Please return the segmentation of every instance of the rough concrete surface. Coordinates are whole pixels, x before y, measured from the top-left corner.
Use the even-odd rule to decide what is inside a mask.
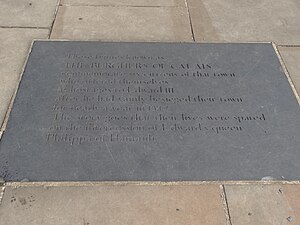
[[[55,13],[56,8],[58,4],[58,0],[12,0],[14,1],[8,0],[1,0],[0,7],[0,26],[11,27],[11,26],[16,27],[45,27],[50,28],[54,19]]]
[[[0,210],[0,225],[16,225],[20,224],[33,225],[48,225],[52,224],[69,225],[120,225],[155,225],[165,225],[170,224],[174,225],[191,224],[220,225],[226,225],[224,205],[221,198],[219,185],[127,185],[99,185],[75,186],[60,186],[56,187],[38,186],[19,187],[7,186]]]
[[[226,1],[222,0],[188,0],[191,16],[191,20],[196,41],[211,42],[219,41],[222,42],[255,42],[259,41],[266,42],[272,41],[278,44],[299,44],[300,28],[300,6],[298,0],[288,0],[284,1],[276,0],[258,0],[250,1],[230,0]]]
[[[279,46],[278,48],[281,56],[284,62],[295,87],[299,95],[300,91],[300,46],[292,46],[288,47],[284,46]]]
[[[232,225],[273,225],[294,225],[292,224],[298,225],[300,222],[300,185],[282,185],[278,184],[270,185],[263,185],[255,184],[251,185],[225,185],[225,188],[227,199]]]
[[[46,38],[49,32],[47,29],[25,29],[21,28],[17,29],[0,28],[0,81],[1,79],[0,86],[1,93],[0,98],[0,126],[1,126],[8,108],[11,99],[14,93],[19,82],[19,80],[23,67],[26,58],[32,41],[34,39],[42,38]]]
[[[51,36],[52,39],[64,39],[87,40],[103,40],[126,41],[187,41],[192,41],[192,36],[190,27],[188,14],[186,8],[158,7],[93,7],[85,6],[81,7],[71,6],[63,6],[59,8],[58,13]]]

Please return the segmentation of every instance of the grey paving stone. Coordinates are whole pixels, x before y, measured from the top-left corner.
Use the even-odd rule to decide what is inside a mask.
[[[271,44],[183,44],[159,43],[59,42],[35,42],[10,118],[7,129],[0,144],[0,173],[5,180],[56,181],[80,181],[87,180],[113,181],[144,180],[148,181],[201,180],[258,180],[269,175],[275,179],[298,180],[300,172],[299,159],[300,109],[298,104]]]
[[[300,206],[299,202],[300,194],[300,185],[277,184],[267,185],[256,185],[258,184],[251,185],[226,185],[225,187],[228,205],[231,218],[232,225],[258,225],[262,224],[267,225],[295,225],[300,223]]]
[[[182,7],[94,7],[84,6],[80,7],[70,6],[63,6],[59,8],[58,13],[51,36],[52,39],[94,40],[135,41],[186,41],[192,41],[192,37],[187,9]]]
[[[17,87],[21,72],[32,41],[34,39],[43,38],[47,38],[48,32],[50,32],[46,29],[16,29],[0,28],[0,67],[0,80],[1,78],[0,87],[1,92],[0,97],[0,128],[2,124],[10,102],[11,98]]]
[[[0,9],[0,26],[17,27],[45,27],[50,28],[54,19],[55,15],[55,11],[58,4],[58,0],[42,0],[44,1],[36,0],[12,0],[14,1],[6,0],[1,0]]]
[[[113,0],[115,1],[107,0],[62,0],[60,4],[67,5],[81,5],[110,6],[181,6],[185,7],[185,0],[163,0],[165,1],[157,0]]]
[[[297,47],[295,46],[288,47],[280,46],[278,48],[281,55],[289,73],[293,82],[298,93],[299,95],[300,91],[300,46]]]
[[[200,42],[255,42],[260,41],[267,42],[272,41],[278,44],[300,44],[300,8],[298,0],[289,0],[285,1],[275,0],[261,0],[247,1],[231,0],[227,1],[219,0],[188,0],[193,28],[196,40]]]
[[[225,215],[220,194],[220,190],[218,185],[132,185],[128,184],[116,185],[85,185],[81,186],[77,184],[76,186],[64,186],[50,187],[44,186],[36,187],[32,186],[15,188],[7,185],[2,205],[0,205],[0,225],[15,225],[19,224],[34,225],[50,225],[54,224],[69,225],[91,225],[95,224],[116,225],[130,224],[131,225],[162,225],[171,224],[175,225],[190,224],[221,225],[226,225]]]

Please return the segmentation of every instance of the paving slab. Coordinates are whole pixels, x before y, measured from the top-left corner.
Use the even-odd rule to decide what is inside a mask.
[[[22,69],[30,47],[31,43],[33,39],[43,38],[47,38],[49,31],[46,29],[25,29],[21,28],[17,29],[5,28],[0,28],[0,80],[1,78],[0,87],[1,92],[0,99],[0,126],[1,126],[8,108],[11,98],[17,87]]]
[[[8,0],[2,0],[0,6],[0,26],[11,27],[43,27],[50,28],[54,19],[55,15],[56,8],[58,4],[58,0],[16,0],[12,1]]]
[[[241,224],[246,225],[258,225],[262,224],[267,225],[282,225],[287,224],[291,225],[300,223],[300,185],[292,184],[272,184],[266,185],[248,184],[246,185],[225,185],[225,189],[230,216],[232,225],[237,225]]]
[[[222,225],[226,225],[225,213],[221,196],[219,185],[132,185],[128,184],[110,185],[106,184],[102,185],[97,185],[75,186],[58,186],[20,187],[6,186],[4,197],[0,209],[0,225],[15,225],[19,224],[34,225],[38,225],[42,224],[47,225],[53,224],[70,225],[91,225],[95,224],[116,225],[122,224],[135,225],[163,225],[170,224],[174,225],[191,224]]]
[[[182,7],[94,7],[84,6],[80,7],[72,6],[63,6],[59,8],[58,13],[51,36],[52,39],[64,39],[87,40],[100,40],[123,41],[183,41],[192,41],[192,37],[187,9]]]
[[[171,7],[178,6],[185,6],[185,0],[163,0],[165,1],[157,0],[113,0],[115,1],[107,0],[62,0],[59,4],[66,5],[83,5],[102,6],[165,6],[173,6]]]
[[[279,46],[278,49],[283,60],[285,64],[293,82],[298,93],[299,95],[300,91],[300,46],[293,46],[287,47],[283,46]]]
[[[278,44],[299,44],[300,40],[300,10],[299,1],[295,0],[288,0],[283,2],[279,0],[263,0],[247,1],[231,0],[227,1],[219,0],[188,0],[188,4],[190,9],[191,20],[196,41],[202,42],[255,42],[260,41],[265,42],[272,41]]]
[[[7,181],[21,181],[25,179],[32,181],[159,181],[206,180],[260,180],[264,177],[270,176],[278,180],[298,180],[300,173],[299,159],[300,109],[298,103],[271,43],[253,44],[156,43],[61,41],[36,41],[33,46],[5,132],[0,143],[0,175]]]

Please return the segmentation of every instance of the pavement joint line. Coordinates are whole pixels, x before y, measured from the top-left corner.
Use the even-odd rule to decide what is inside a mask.
[[[126,185],[135,186],[173,186],[184,185],[188,186],[197,185],[300,185],[300,181],[222,181],[178,181],[174,182],[144,181],[87,181],[75,181],[71,182],[61,181],[52,182],[54,181],[32,182],[12,182],[10,181],[5,183],[6,186],[21,187],[37,187],[41,186],[54,187],[76,187],[99,186],[122,186]]]
[[[226,194],[225,186],[221,184],[220,187],[220,193],[222,200],[225,214],[226,220],[226,225],[232,225],[230,213]]]
[[[192,44],[196,44],[196,42],[186,41],[179,41],[153,40],[149,41],[145,40],[139,40],[131,39],[129,42],[129,40],[111,39],[84,39],[78,38],[80,39],[71,38],[73,39],[69,39],[51,38],[50,36],[50,39],[33,39],[34,41],[38,41],[57,42],[97,42],[116,43],[151,43],[155,44],[159,43],[176,44],[181,43]],[[198,42],[197,44],[199,44]]]
[[[29,59],[29,57],[31,53],[34,41],[32,41],[29,49],[25,59],[23,63],[23,66],[21,71],[19,75],[18,81],[16,87],[12,96],[7,110],[5,114],[3,122],[0,128],[0,135],[1,133],[0,139],[5,131],[9,118],[10,113],[12,109],[14,101],[16,97],[22,78],[23,75]]]
[[[163,41],[159,40],[155,41],[151,40],[152,41],[138,40],[139,41],[133,40],[129,40],[131,41],[126,40],[126,41],[110,39],[90,39],[92,40],[86,39],[74,39],[60,38],[46,39],[41,38],[39,39],[33,39],[33,41],[37,41],[56,42],[86,42],[84,41],[93,42],[98,42],[100,41],[110,43],[137,43],[135,42],[142,43],[147,43],[147,44],[151,43],[156,44],[156,43],[175,44],[181,43],[192,44],[239,44],[272,44],[272,42],[271,41],[267,41],[261,42],[262,41],[240,42],[226,42],[222,41],[206,42],[200,41],[202,42],[196,41],[197,42],[181,41]]]
[[[185,4],[187,9],[189,20],[192,37],[192,39],[195,43],[195,37],[193,28],[191,16],[189,6],[187,0],[185,0]]]
[[[154,6],[148,5],[149,6],[145,5],[144,6],[142,5],[104,5],[86,4],[59,4],[59,6],[72,7],[98,7],[109,8],[107,7],[116,8],[185,8],[185,6],[164,6],[152,5]]]
[[[275,43],[272,43],[272,45],[279,61],[281,65],[281,66],[283,69],[283,71],[287,78],[290,85],[290,87],[291,87],[295,97],[298,102],[299,106],[300,104],[300,97],[297,91],[297,89],[296,89],[292,79],[289,73],[287,66],[286,66],[282,57],[279,50],[278,49]]]
[[[49,29],[49,27],[37,27],[23,26],[1,26],[0,24],[0,28],[9,29]]]
[[[299,45],[290,45],[286,44],[288,45],[283,45],[280,44],[276,46],[279,47],[300,47],[300,43]]]
[[[48,39],[50,39],[54,25],[54,24],[56,20],[60,4],[61,0],[57,0],[57,2],[54,14],[53,20],[50,27],[49,32]]]

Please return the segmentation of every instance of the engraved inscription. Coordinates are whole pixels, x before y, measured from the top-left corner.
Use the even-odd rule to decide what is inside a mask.
[[[148,43],[76,41],[34,41],[14,102],[5,131],[0,141],[0,176],[8,182],[18,182],[22,180],[60,182],[66,181],[137,182],[145,181],[162,182],[241,180],[260,180],[264,177],[271,177],[277,180],[299,180],[300,168],[300,138],[300,108],[271,43],[240,44],[220,43]]]
[[[245,95],[231,94],[229,87],[227,92],[219,92],[215,89],[219,81],[230,84],[240,82],[240,77],[237,71],[226,71],[211,62],[198,62],[192,63],[182,62],[172,63],[164,56],[138,56],[122,55],[118,56],[110,55],[84,55],[77,53],[69,53],[64,60],[64,69],[60,72],[57,87],[57,94],[53,102],[51,110],[53,119],[45,138],[49,144],[64,143],[72,145],[78,145],[98,143],[115,143],[158,142],[162,141],[162,135],[171,136],[177,135],[183,138],[207,135],[229,135],[234,136],[240,133],[246,132],[250,123],[258,132],[262,132],[261,127],[255,124],[267,123],[267,114],[261,111],[254,113],[236,111],[232,113],[222,109],[237,107],[242,104],[248,104]],[[212,88],[205,90],[201,90],[201,83],[205,83]],[[185,83],[185,87],[190,84],[190,88],[183,90],[180,83]]]

